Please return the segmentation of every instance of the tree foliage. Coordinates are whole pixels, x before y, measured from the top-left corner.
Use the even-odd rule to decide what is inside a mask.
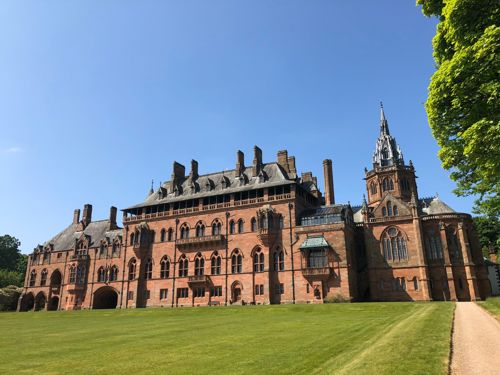
[[[489,217],[483,216],[478,217],[474,217],[474,223],[481,247],[483,250],[483,255],[488,256],[489,247],[493,246],[498,252],[500,248],[500,221],[496,218]]]
[[[14,237],[9,235],[0,236],[0,289],[9,285],[23,286],[24,277],[27,265],[27,256],[22,254],[19,249],[20,245],[20,241]]]
[[[17,287],[13,285],[11,285],[4,288],[0,289],[0,311],[11,311],[16,309],[18,300],[21,293],[22,289]]]
[[[496,217],[500,215],[500,78],[500,60],[499,56],[500,44],[500,28],[497,24],[500,14],[500,3],[496,0],[416,0],[425,15],[440,17],[436,33],[433,39],[434,57],[438,69],[432,76],[426,108],[432,132],[440,147],[439,155],[444,168],[451,171],[451,178],[458,183],[455,192],[459,195],[479,195],[474,212]]]

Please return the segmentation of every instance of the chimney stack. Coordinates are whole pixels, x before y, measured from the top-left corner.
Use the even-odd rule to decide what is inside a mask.
[[[92,205],[90,204],[85,204],[84,206],[82,220],[85,226],[86,226],[91,222],[92,214]]]
[[[116,229],[117,227],[117,221],[116,223],[117,215],[117,208],[113,206],[110,207],[109,219],[110,225],[110,229]]]
[[[78,224],[80,220],[80,209],[75,209],[74,211],[73,220],[73,224]]]
[[[198,163],[195,159],[191,160],[191,167],[190,176],[191,180],[195,180],[197,179],[199,175],[198,174]]]
[[[172,181],[174,186],[180,185],[180,184],[185,177],[185,166],[175,161],[174,160],[173,167],[173,172],[171,178]]]
[[[296,166],[295,161],[295,157],[293,156],[291,156],[287,158],[289,168],[289,172],[290,174],[296,176],[297,174]],[[290,176],[292,177],[294,176]]]
[[[288,160],[288,154],[287,150],[279,150],[277,154],[277,162],[288,174],[290,171]]]
[[[324,187],[325,203],[326,205],[330,205],[335,204],[334,191],[333,182],[332,161],[331,159],[327,159],[323,161],[324,181]]]
[[[261,170],[262,166],[262,151],[258,146],[254,146],[254,150],[253,169],[253,175],[254,177],[258,176]]]
[[[238,150],[237,153],[236,172],[236,176],[241,176],[245,169],[244,160],[244,153],[240,150]]]

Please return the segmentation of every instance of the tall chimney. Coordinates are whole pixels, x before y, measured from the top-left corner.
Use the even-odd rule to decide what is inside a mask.
[[[327,159],[323,161],[324,181],[324,185],[325,203],[326,205],[330,205],[335,204],[334,191],[333,182],[332,161],[331,159]]]
[[[289,167],[289,173],[295,175],[297,174],[296,166],[295,161],[295,157],[293,156],[291,156],[287,158],[288,163]]]
[[[279,150],[277,154],[277,161],[280,166],[288,173],[290,172],[290,170],[288,162],[288,154],[287,150]]]
[[[195,159],[191,160],[191,167],[190,176],[191,180],[196,180],[198,177],[198,163]]]
[[[74,211],[73,220],[73,224],[78,224],[80,220],[80,209],[75,209]]]
[[[175,161],[174,160],[173,167],[173,172],[171,178],[174,185],[175,186],[179,185],[185,177],[185,166]]]
[[[258,146],[254,146],[254,150],[253,169],[253,175],[254,177],[259,175],[260,172],[262,167],[262,151]]]
[[[241,176],[241,175],[244,171],[245,167],[244,162],[244,153],[240,150],[238,150],[237,153],[236,172],[236,176]]]
[[[109,219],[110,225],[110,229],[113,229],[117,228],[117,221],[116,223],[117,215],[117,208],[113,206],[110,207]]]
[[[92,212],[92,205],[90,204],[85,204],[84,206],[82,220],[84,222],[85,226],[89,224],[91,222]]]

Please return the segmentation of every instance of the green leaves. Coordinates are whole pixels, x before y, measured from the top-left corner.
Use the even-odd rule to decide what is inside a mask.
[[[500,28],[495,24],[500,15],[500,7],[498,1],[450,0],[443,5],[442,1],[417,0],[424,14],[441,16],[436,34],[433,39],[434,55],[438,68],[432,77],[426,107],[430,125],[434,136],[441,148],[439,154],[443,167],[451,171],[450,177],[457,182],[456,193],[460,195],[479,195],[475,210],[490,215],[498,216],[500,212],[497,195],[499,190],[500,172],[500,58]]]

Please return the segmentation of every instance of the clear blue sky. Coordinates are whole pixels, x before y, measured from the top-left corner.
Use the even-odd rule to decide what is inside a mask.
[[[451,192],[454,187],[436,156],[438,149],[428,126],[424,107],[429,79],[434,70],[431,42],[437,21],[423,17],[413,0],[403,1],[231,1],[1,1],[0,6],[0,234],[8,233],[21,239],[23,252],[28,252],[71,223],[73,209],[92,202],[96,220],[107,217],[110,204],[121,208],[143,201],[153,178],[156,183],[169,179],[174,159],[188,166],[192,157],[200,162],[200,174],[234,167],[236,150],[242,149],[251,163],[254,143],[262,147],[265,161],[274,161],[278,150],[287,148],[296,157],[299,171],[311,170],[322,180],[322,159],[333,158],[336,201],[359,204],[365,191],[363,167],[369,167],[379,129],[379,101],[383,100],[391,131],[403,149],[406,160],[412,159],[417,169],[420,196],[440,193],[440,197],[458,211],[471,212],[472,198],[457,198]]]

